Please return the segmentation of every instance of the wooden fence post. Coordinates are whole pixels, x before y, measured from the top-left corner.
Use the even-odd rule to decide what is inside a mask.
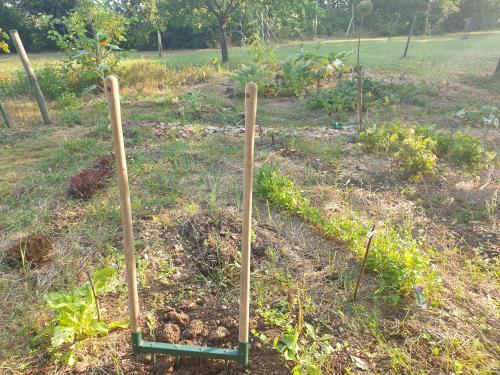
[[[405,57],[406,59],[409,46],[412,36],[414,30],[415,22],[416,24],[417,15],[414,15],[413,18],[409,34],[407,42],[403,56],[404,59]]]
[[[18,33],[17,30],[11,30],[9,33],[26,72],[34,95],[42,116],[45,125],[51,124],[52,122],[44,97],[37,80],[34,71],[31,66],[28,57]]]

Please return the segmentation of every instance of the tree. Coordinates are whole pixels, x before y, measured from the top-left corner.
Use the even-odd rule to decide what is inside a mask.
[[[143,0],[145,11],[145,16],[148,24],[152,29],[156,31],[157,34],[158,52],[160,58],[162,55],[162,42],[161,33],[166,29],[168,22],[168,5],[165,1],[158,3],[157,0]]]
[[[229,60],[228,46],[227,35],[227,23],[229,18],[232,14],[235,11],[239,8],[244,6],[245,0],[200,0],[201,7],[205,9],[216,18],[218,26],[222,61],[223,63],[227,63]]]
[[[98,2],[94,0],[82,0],[78,7],[65,16],[54,20],[54,28],[49,34],[49,38],[53,39],[59,47],[67,53],[66,69],[76,73],[85,81],[93,83],[97,86],[101,84],[105,76],[111,73],[116,66],[121,56],[120,49],[117,44],[124,41],[129,22],[126,18],[111,8],[107,2]],[[61,26],[64,31],[60,32]]]

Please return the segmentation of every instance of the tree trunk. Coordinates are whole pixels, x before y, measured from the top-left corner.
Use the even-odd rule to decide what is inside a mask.
[[[495,77],[500,78],[500,59],[499,57],[496,69],[494,75]]]
[[[157,38],[158,50],[158,54],[161,59],[162,56],[162,42],[161,35],[160,31],[157,31]]]
[[[226,24],[225,20],[219,20],[219,28],[220,40],[222,59],[222,63],[226,63],[229,61],[228,46],[226,31]]]

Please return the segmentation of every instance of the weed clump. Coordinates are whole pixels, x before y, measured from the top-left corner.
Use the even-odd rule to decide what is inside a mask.
[[[482,142],[477,138],[458,132],[454,133],[436,130],[433,126],[429,125],[413,127],[400,122],[396,122],[389,124],[381,124],[372,126],[360,134],[360,139],[367,150],[371,152],[391,154],[401,162],[403,173],[418,181],[425,175],[434,175],[438,158],[442,158],[462,167],[473,169],[488,165],[494,159],[495,154],[486,150]]]
[[[401,230],[387,224],[382,232],[374,239],[367,263],[367,267],[378,274],[379,286],[376,292],[376,296],[384,296],[394,303],[398,302],[401,296],[411,293],[416,285],[424,285],[428,297],[439,288],[439,278],[432,268],[430,259],[422,250],[418,241],[414,238],[409,230]],[[300,189],[289,177],[280,175],[275,166],[262,165],[256,177],[256,192],[263,199],[275,206],[297,215],[320,230],[327,237],[339,239],[349,246],[357,257],[363,258],[366,236],[369,231],[369,226],[361,219],[352,217],[348,215],[340,215],[333,217],[326,217],[303,196]]]
[[[112,155],[101,155],[94,163],[93,168],[84,168],[70,179],[69,188],[69,194],[75,198],[82,198],[86,199],[90,198],[100,189],[104,186],[105,180],[112,174],[112,167],[111,163],[112,159]]]

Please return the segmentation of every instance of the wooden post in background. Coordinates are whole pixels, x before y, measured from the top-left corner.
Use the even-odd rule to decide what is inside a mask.
[[[34,71],[31,66],[28,57],[18,33],[17,30],[11,30],[9,33],[26,72],[34,95],[42,116],[45,125],[51,124],[52,122],[44,97],[37,80]]]
[[[160,31],[157,31],[157,37],[158,49],[159,57],[162,57],[162,40]]]
[[[403,56],[403,58],[407,58],[407,54],[410,43],[414,29],[415,23],[416,23],[417,15],[414,15],[413,18],[408,38]]]
[[[113,76],[107,76],[104,82],[113,135],[117,171],[120,195],[120,206],[122,219],[123,235],[126,263],[126,278],[128,294],[128,300],[130,323],[130,328],[132,333],[141,332],[138,324],[139,312],[137,281],[134,248],[134,240],[129,187],[124,142],[123,138],[120,103],[119,86],[117,78]]]
[[[240,303],[239,328],[239,344],[248,344],[249,328],[249,306],[250,284],[250,266],[251,244],[252,197],[253,175],[254,144],[257,102],[257,95],[258,89],[256,83],[248,83],[246,87],[245,112],[245,143],[243,189],[243,217],[242,240],[241,270]]]

